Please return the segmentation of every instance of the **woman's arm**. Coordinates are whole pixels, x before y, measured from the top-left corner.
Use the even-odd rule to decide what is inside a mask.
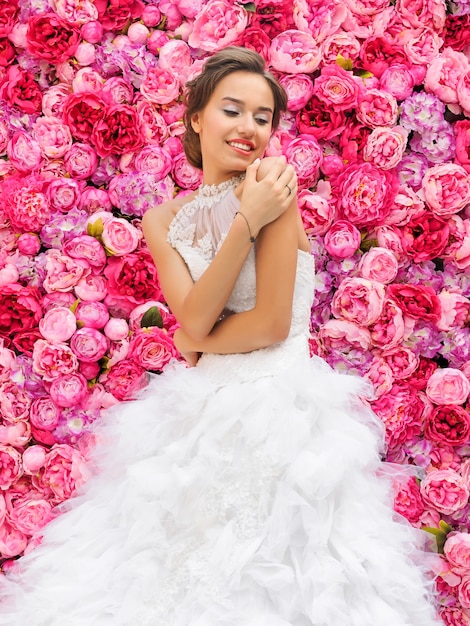
[[[248,168],[241,199],[240,210],[243,215],[237,215],[220,249],[207,269],[198,281],[194,283],[186,265],[180,255],[166,240],[170,218],[162,218],[158,207],[147,212],[143,217],[142,225],[147,244],[156,264],[161,287],[170,308],[188,337],[198,341],[208,335],[225,307],[241,269],[252,246],[245,217],[248,221],[252,234],[256,236],[264,225],[274,220],[285,211],[289,203],[286,185],[295,185],[295,172],[291,166],[286,166],[285,158],[279,158],[274,162],[268,174],[260,181],[255,180],[258,164],[253,164]]]
[[[291,320],[293,295],[298,250],[298,211],[296,201],[292,201],[287,211],[276,220],[263,228],[258,237],[256,255],[256,306],[248,311],[231,315],[216,325],[206,338],[194,340],[181,329],[176,332],[175,341],[177,348],[183,353],[209,352],[218,353],[233,353],[248,352],[271,345],[285,339],[289,332]]]

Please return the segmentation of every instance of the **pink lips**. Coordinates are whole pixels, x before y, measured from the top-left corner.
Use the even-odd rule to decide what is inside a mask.
[[[254,143],[243,139],[235,139],[227,142],[229,146],[240,154],[246,155],[250,155],[251,153],[255,148]],[[244,149],[232,144],[237,144],[241,145],[246,146],[250,149],[248,150]]]

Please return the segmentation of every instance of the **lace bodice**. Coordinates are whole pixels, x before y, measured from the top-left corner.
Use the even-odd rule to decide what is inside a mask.
[[[240,203],[234,192],[235,187],[240,183],[241,178],[234,178],[217,186],[201,186],[195,198],[182,206],[170,224],[167,240],[181,255],[188,267],[194,281],[198,280],[207,268],[217,252],[229,230]],[[298,346],[305,343],[309,333],[310,311],[312,303],[314,287],[314,265],[313,258],[309,253],[299,250],[293,302],[292,322],[288,339],[282,348],[277,344],[275,351],[291,352],[294,338]],[[255,306],[256,292],[255,249],[253,248],[246,259],[227,304],[227,309],[236,313],[251,309]],[[246,373],[246,355],[236,355],[241,357],[240,367]],[[251,353],[253,360],[257,356]],[[266,352],[258,350],[256,353]]]

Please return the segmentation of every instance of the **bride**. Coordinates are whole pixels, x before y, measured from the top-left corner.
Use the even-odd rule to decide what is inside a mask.
[[[1,582],[0,624],[12,626],[106,626],[437,626],[429,585],[419,567],[418,532],[394,514],[388,481],[380,475],[381,425],[362,400],[368,388],[359,378],[335,373],[321,359],[308,357],[309,320],[314,284],[313,262],[296,207],[296,173],[283,157],[262,159],[287,98],[256,52],[230,46],[208,59],[201,74],[188,84],[185,147],[189,161],[203,170],[203,183],[197,191],[149,210],[142,220],[145,237],[157,267],[163,293],[179,323],[174,342],[193,368],[176,362],[152,381],[139,399],[110,409],[99,429],[95,456],[99,471],[65,507],[63,514],[43,529],[43,540]]]

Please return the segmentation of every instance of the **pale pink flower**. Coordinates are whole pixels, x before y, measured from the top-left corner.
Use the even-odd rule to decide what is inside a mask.
[[[64,160],[64,164],[67,171],[71,177],[80,180],[88,179],[93,175],[97,168],[98,162],[97,152],[89,145],[85,143],[74,143],[65,155]]]
[[[103,330],[106,337],[112,341],[119,341],[124,339],[128,336],[129,332],[129,326],[126,320],[122,318],[111,318],[105,325]]]
[[[295,25],[299,30],[312,35],[315,40],[320,43],[328,36],[338,32],[347,14],[347,9],[343,2],[336,0],[318,0],[313,4],[307,0],[293,0],[293,16]]]
[[[463,208],[470,203],[470,175],[463,167],[457,164],[449,163],[442,163],[429,168],[424,175],[422,183],[422,189],[426,203],[433,212],[439,216],[448,217],[458,212]]]
[[[321,165],[323,157],[323,152],[318,142],[313,136],[306,134],[299,134],[297,137],[289,141],[284,149],[284,153],[288,161],[295,169],[298,179],[298,184],[300,188],[310,187],[317,182],[319,175],[319,169]]]
[[[46,274],[43,284],[44,289],[48,293],[56,291],[71,291],[81,278],[89,273],[88,265],[85,261],[83,264],[77,264],[76,260],[63,254],[58,249],[49,249],[46,254],[46,262],[45,266]]]
[[[33,352],[33,371],[45,380],[49,382],[54,380],[63,375],[74,373],[78,367],[78,362],[77,358],[69,346],[65,343],[60,342],[52,343],[38,338],[34,345]]]
[[[61,17],[70,22],[80,24],[85,24],[98,19],[98,11],[92,0],[55,0],[54,3],[55,12]]]
[[[425,209],[425,205],[423,201],[415,191],[406,183],[402,183],[399,187],[392,204],[390,212],[384,219],[384,224],[391,225],[404,226],[416,215],[420,213]]]
[[[381,315],[377,321],[370,326],[370,331],[372,344],[383,349],[389,349],[400,344],[404,336],[405,330],[405,325],[402,311],[392,300],[386,299],[383,306]]]
[[[190,68],[192,63],[191,52],[187,43],[177,39],[172,39],[166,43],[160,48],[158,61],[159,67],[170,72],[175,74],[182,85],[184,85],[188,79]]]
[[[20,421],[25,421],[29,418],[29,413],[32,401],[30,394],[23,388],[19,386],[12,380],[1,383],[0,388],[0,414],[4,423],[15,424]]]
[[[39,329],[43,337],[50,343],[60,343],[68,341],[75,331],[76,329],[76,319],[74,314],[69,308],[59,306],[50,309],[46,312],[43,318],[39,321]]]
[[[70,343],[70,348],[79,360],[88,363],[98,362],[106,354],[108,347],[108,342],[104,334],[95,328],[85,327],[77,329],[71,338]]]
[[[80,327],[84,326],[86,327],[98,329],[103,329],[109,320],[110,316],[106,305],[98,301],[93,301],[87,302],[83,301],[78,304],[75,310],[75,317]]]
[[[448,222],[450,229],[450,243],[445,251],[445,257],[451,259],[458,269],[465,269],[470,266],[470,219],[463,219],[457,215],[453,215]]]
[[[43,157],[39,143],[28,133],[24,131],[15,131],[7,145],[7,154],[12,166],[19,171],[25,173],[39,168],[43,161]]]
[[[379,246],[373,247],[365,253],[361,259],[358,267],[360,275],[365,279],[374,280],[384,284],[392,282],[396,277],[398,270],[398,263],[396,258],[391,250]]]
[[[45,431],[53,431],[57,425],[60,417],[59,409],[48,395],[36,399],[32,402],[30,414],[30,420],[33,427]]]
[[[55,444],[48,453],[41,480],[44,485],[50,488],[59,502],[71,497],[75,490],[80,487],[87,481],[91,474],[91,472],[84,458],[79,451],[66,444]]]
[[[401,160],[405,152],[408,139],[408,132],[402,126],[395,126],[391,128],[383,127],[375,127],[368,137],[364,147],[363,156],[364,160],[371,162],[380,169],[386,170],[395,168]]]
[[[54,378],[50,387],[50,395],[54,402],[60,407],[68,408],[71,407],[78,406],[87,394],[87,381],[82,375],[75,371],[74,373],[66,374]]]
[[[412,94],[415,83],[415,80],[413,75],[408,66],[398,63],[389,66],[385,69],[380,78],[379,88],[390,93],[400,102]]]
[[[0,554],[5,558],[9,558],[18,556],[22,554],[28,544],[28,540],[26,535],[20,531],[12,527],[8,522],[4,522],[0,527]]]
[[[108,291],[106,278],[102,276],[90,274],[87,274],[78,281],[74,287],[74,291],[77,297],[87,302],[100,301],[106,297]]]
[[[233,4],[225,0],[213,0],[202,6],[202,9],[198,12],[192,25],[192,30],[189,35],[188,40],[188,44],[193,48],[200,49],[209,52],[214,52],[223,48],[235,42],[248,25],[248,13],[242,5]]]
[[[470,299],[460,293],[456,290],[449,290],[443,289],[438,295],[441,305],[441,315],[436,325],[439,330],[446,331],[456,327],[463,327],[469,319],[470,315]]]
[[[109,254],[116,256],[123,256],[132,252],[136,249],[142,236],[141,232],[127,220],[120,218],[111,217],[111,219],[105,221],[103,225],[103,230],[101,234],[102,243]]]
[[[411,31],[411,36],[404,42],[404,49],[411,63],[427,67],[439,54],[439,52],[444,42],[434,30],[424,29]]]
[[[333,350],[341,351],[358,350],[363,352],[369,348],[371,342],[370,333],[367,328],[360,327],[356,323],[342,319],[331,319],[322,325],[319,331],[319,338],[325,352],[329,352]]]
[[[337,318],[342,318],[355,323],[361,326],[369,326],[378,320],[381,314],[385,300],[385,288],[381,283],[357,277],[348,277],[342,281],[334,295],[331,306],[333,315]]]
[[[71,178],[59,177],[50,182],[47,189],[47,197],[52,209],[65,213],[79,205],[81,193],[79,183]]]
[[[407,379],[417,368],[419,363],[418,356],[409,349],[402,346],[395,346],[382,350],[381,355],[385,362],[388,364],[392,371],[394,379],[399,380]]]
[[[99,93],[104,85],[104,78],[95,70],[89,67],[85,67],[78,70],[72,81],[72,89],[74,93],[90,92],[95,93]],[[94,49],[93,44],[89,44]]]
[[[451,469],[444,469],[431,471],[424,479],[421,483],[420,487],[422,496],[426,503],[441,513],[447,515],[451,515],[466,505],[468,501],[470,492],[468,487],[464,482],[461,476],[455,471]]]
[[[461,371],[455,368],[438,368],[432,375],[427,382],[426,393],[429,398],[434,404],[443,405],[455,404],[460,405],[465,403],[470,393],[470,382]]]
[[[446,14],[446,5],[445,0],[397,0],[396,7],[396,11],[404,20],[417,29],[430,29],[439,32],[443,30],[445,24]]]
[[[150,30],[145,25],[140,22],[132,22],[128,28],[127,35],[132,43],[140,45],[145,45],[148,38],[150,34]]]
[[[458,103],[457,87],[461,78],[470,68],[470,62],[464,53],[454,50],[447,46],[430,64],[428,67],[424,82],[424,86],[427,91],[433,93],[444,103]]]
[[[364,377],[371,382],[374,388],[376,398],[390,391],[392,387],[394,378],[391,368],[384,360],[379,357],[375,356],[370,364],[368,369],[364,376]]]
[[[32,445],[27,448],[23,453],[22,457],[24,473],[29,475],[36,474],[43,465],[46,459],[46,454],[47,450],[43,446],[37,445]]]
[[[295,75],[287,74],[282,75],[279,81],[287,93],[288,101],[288,109],[291,111],[297,111],[302,109],[308,102],[312,96],[314,89],[311,77],[305,74],[293,74]]]
[[[458,103],[463,109],[466,116],[469,117],[470,115],[470,69],[460,77],[458,82],[456,91],[457,95]]]
[[[309,74],[314,72],[321,62],[321,50],[318,46],[314,38],[307,32],[303,32],[299,30],[290,29],[274,37],[271,43],[270,50],[270,63],[271,67],[278,71],[293,74]]]
[[[53,117],[48,117],[44,116],[38,118],[33,125],[32,134],[38,143],[44,156],[48,158],[55,159],[63,157],[69,151],[72,146],[72,138],[69,127],[62,123],[60,119]]]
[[[314,94],[328,106],[336,110],[349,110],[355,108],[362,91],[360,84],[351,72],[345,70],[335,63],[323,67],[320,76],[315,79],[314,86]]]
[[[330,192],[330,184],[326,183],[327,190],[324,194],[318,193],[318,186],[316,192],[313,192],[308,189],[302,190],[298,195],[298,204],[305,231],[310,235],[324,235],[331,227],[336,217],[335,203],[329,202]]]
[[[326,37],[322,43],[321,47],[322,51],[322,55],[324,63],[333,63],[340,57],[354,61],[359,57],[360,50],[361,46],[357,38],[352,34],[341,30]]]
[[[0,445],[0,490],[8,490],[16,480],[21,477],[23,473],[22,458],[21,453],[11,446],[5,445]]]

